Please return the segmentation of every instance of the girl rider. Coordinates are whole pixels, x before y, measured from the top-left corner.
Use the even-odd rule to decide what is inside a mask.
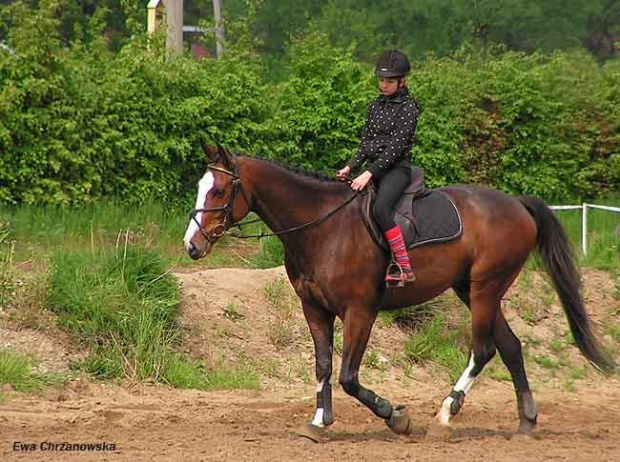
[[[405,78],[410,70],[410,64],[406,54],[396,50],[388,50],[381,55],[375,67],[375,74],[379,79],[379,87],[381,94],[368,106],[366,124],[362,132],[360,146],[354,158],[342,169],[338,171],[337,177],[344,180],[352,170],[365,163],[367,169],[351,182],[352,189],[356,191],[362,190],[371,179],[378,185],[378,192],[373,209],[373,215],[384,234],[397,262],[402,269],[401,273],[390,273],[386,275],[386,282],[391,285],[401,283],[413,283],[415,279],[400,227],[394,223],[394,207],[411,180],[411,168],[412,148],[419,112],[418,104],[410,98]]]

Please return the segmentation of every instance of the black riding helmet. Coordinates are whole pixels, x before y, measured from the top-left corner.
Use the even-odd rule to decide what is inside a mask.
[[[408,74],[411,68],[408,57],[403,53],[397,50],[389,50],[384,52],[383,52],[376,64],[375,71],[375,75],[379,77],[392,78],[403,77]]]

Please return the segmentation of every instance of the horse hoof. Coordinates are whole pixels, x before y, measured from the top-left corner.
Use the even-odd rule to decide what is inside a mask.
[[[319,427],[311,424],[307,424],[306,426],[301,429],[298,433],[298,435],[311,441],[315,443],[321,442],[325,440],[327,431],[324,427]]]
[[[535,439],[534,429],[535,429],[536,421],[524,420],[520,424],[517,434],[514,436],[520,437],[520,439]]]
[[[430,442],[444,442],[449,440],[452,435],[452,429],[449,425],[445,425],[435,421],[433,421],[429,426],[426,434],[425,439]]]
[[[513,435],[511,439],[511,440],[519,442],[523,442],[534,441],[538,439],[535,435],[534,433],[524,433],[520,431],[519,431]]]
[[[395,406],[389,419],[386,420],[386,423],[389,428],[397,434],[402,435],[409,435],[413,432],[411,419],[404,405],[399,405]]]

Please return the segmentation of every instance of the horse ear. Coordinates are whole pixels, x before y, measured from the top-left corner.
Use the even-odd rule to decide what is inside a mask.
[[[227,169],[231,170],[233,165],[232,162],[232,156],[228,150],[223,147],[218,143],[217,144],[217,149],[219,157],[219,158],[223,164],[224,164]]]
[[[210,163],[214,163],[218,161],[220,159],[219,148],[214,147],[212,146],[208,146],[201,138],[200,143],[202,148],[207,158],[207,162]]]

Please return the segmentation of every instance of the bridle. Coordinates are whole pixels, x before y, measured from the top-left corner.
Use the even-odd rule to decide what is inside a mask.
[[[244,239],[247,238],[260,238],[285,234],[290,233],[314,226],[326,220],[343,208],[355,199],[360,192],[357,191],[340,205],[322,217],[295,227],[270,233],[264,233],[247,235],[232,233],[228,231],[229,227],[234,226],[239,228],[240,232],[244,232],[241,226],[263,221],[259,219],[252,220],[242,223],[236,223],[232,220],[234,201],[240,193],[250,210],[251,204],[246,195],[238,171],[238,166],[236,162],[233,162],[233,171],[212,165],[207,165],[207,169],[220,172],[230,176],[232,179],[232,191],[228,203],[223,206],[217,207],[195,209],[190,214],[190,219],[196,223],[201,233],[209,244],[213,244],[215,239],[219,238],[225,233],[233,237]],[[208,233],[203,227],[196,217],[198,213],[206,213],[209,212],[223,212],[223,218],[221,222],[216,225],[212,231]]]
[[[234,171],[230,171],[213,165],[207,165],[207,169],[220,172],[228,175],[232,177],[232,191],[228,203],[223,206],[218,207],[195,209],[190,214],[190,219],[194,220],[202,234],[210,245],[214,240],[222,236],[230,226],[235,224],[232,220],[234,202],[240,191],[246,203],[250,208],[250,203],[247,198],[241,184],[241,179],[238,173],[238,167],[236,161],[234,164]],[[196,217],[198,213],[206,213],[208,212],[223,212],[223,218],[221,222],[217,224],[211,232],[208,234]]]

